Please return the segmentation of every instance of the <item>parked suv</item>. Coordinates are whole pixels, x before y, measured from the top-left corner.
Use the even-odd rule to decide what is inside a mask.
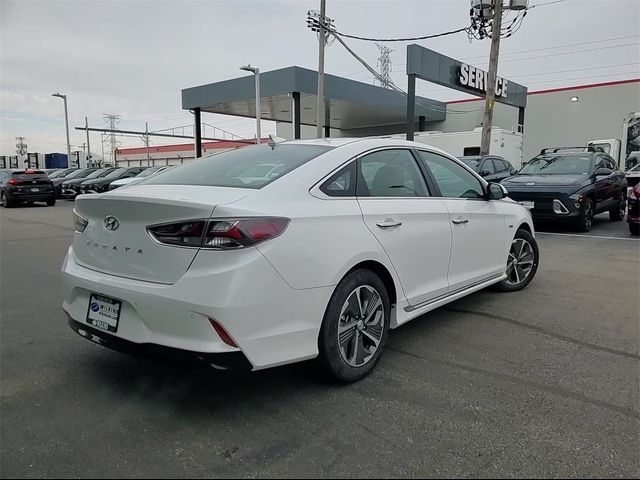
[[[97,169],[85,177],[77,178],[73,178],[62,183],[62,190],[61,197],[67,199],[73,199],[81,193],[81,184],[86,181],[102,178],[106,176],[118,168],[114,167],[109,167],[107,168]]]
[[[516,174],[517,170],[506,160],[503,157],[487,155],[488,156],[468,156],[458,157],[459,159],[489,182],[500,182],[505,179]]]
[[[55,190],[52,182],[43,170],[0,170],[0,202],[4,208],[9,208],[14,207],[23,202],[46,202],[48,206],[52,206],[56,204]]]
[[[509,196],[530,209],[533,219],[537,221],[571,222],[578,231],[586,232],[591,229],[594,215],[608,211],[612,221],[622,221],[625,215],[627,182],[624,174],[617,166],[612,157],[600,150],[593,147],[566,148],[545,149],[528,163],[514,176],[502,182],[509,192]]]

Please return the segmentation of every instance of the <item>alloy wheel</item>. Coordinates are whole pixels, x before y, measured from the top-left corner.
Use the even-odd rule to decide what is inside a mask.
[[[342,308],[338,324],[338,337],[339,349],[344,361],[352,367],[360,367],[366,364],[373,358],[379,347],[384,333],[384,321],[385,315],[383,301],[378,291],[370,286],[364,285],[356,288],[347,298]]]
[[[0,196],[0,203],[5,209],[7,206],[7,202],[6,195],[3,191]]]
[[[506,283],[510,285],[518,285],[527,280],[533,269],[535,258],[534,250],[531,244],[527,241],[521,238],[515,238],[511,246],[506,272],[507,276]]]

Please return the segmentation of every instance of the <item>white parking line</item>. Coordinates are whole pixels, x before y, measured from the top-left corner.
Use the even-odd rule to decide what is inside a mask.
[[[607,236],[590,235],[576,234],[570,234],[562,233],[546,232],[536,231],[536,235],[540,234],[543,235],[547,235],[564,236],[582,238],[606,239],[620,240],[633,241],[639,241],[639,238],[630,238]]]

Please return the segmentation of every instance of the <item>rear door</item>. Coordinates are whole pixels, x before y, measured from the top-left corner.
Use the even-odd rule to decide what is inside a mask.
[[[357,162],[357,197],[366,225],[379,242],[389,257],[396,271],[408,302],[412,305],[424,303],[448,291],[447,275],[451,245],[451,229],[448,212],[442,200],[430,196],[424,176],[411,149],[394,148],[381,150],[361,156]]]
[[[501,201],[489,201],[484,198],[484,191],[481,181],[467,169],[453,160],[436,153],[420,150],[420,155],[438,189],[438,194],[448,209],[452,230],[452,245],[448,279],[452,291],[460,290],[496,277],[505,272],[507,259],[506,230],[505,219]]]

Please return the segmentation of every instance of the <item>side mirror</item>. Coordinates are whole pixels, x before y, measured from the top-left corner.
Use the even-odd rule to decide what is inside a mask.
[[[504,198],[508,196],[508,192],[506,188],[502,185],[497,183],[489,183],[487,193],[488,200],[499,200]]]
[[[612,174],[613,172],[611,169],[607,168],[599,168],[595,171],[595,175],[598,176],[608,176]]]

